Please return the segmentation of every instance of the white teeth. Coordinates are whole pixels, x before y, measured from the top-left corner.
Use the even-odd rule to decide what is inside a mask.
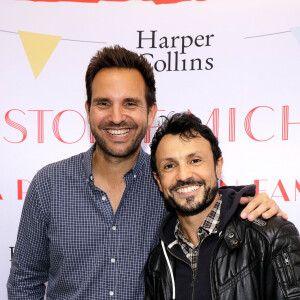
[[[196,190],[201,186],[195,185],[192,186],[180,188],[175,191],[178,193],[186,193],[191,192]]]
[[[107,130],[108,133],[115,136],[121,136],[121,137],[126,135],[127,133],[128,135],[129,129],[120,129],[118,130]]]

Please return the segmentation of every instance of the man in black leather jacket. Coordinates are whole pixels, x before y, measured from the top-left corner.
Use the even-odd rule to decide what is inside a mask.
[[[277,217],[266,220],[259,218],[252,223],[239,217],[242,207],[238,203],[242,196],[253,196],[255,192],[255,185],[222,189],[218,187],[217,181],[221,175],[223,159],[217,140],[210,129],[206,126],[194,115],[183,113],[173,115],[170,119],[166,119],[153,138],[151,149],[151,167],[160,189],[173,211],[168,216],[161,226],[160,233],[161,243],[150,255],[145,270],[146,299],[160,300],[181,299],[255,300],[264,299],[300,299],[300,238],[297,230],[292,223]]]

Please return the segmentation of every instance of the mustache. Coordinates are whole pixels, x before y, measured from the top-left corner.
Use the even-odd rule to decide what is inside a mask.
[[[170,191],[174,191],[172,190],[177,189],[183,186],[190,185],[206,185],[206,182],[203,180],[196,180],[193,178],[188,178],[188,179],[184,181],[180,180],[178,180],[172,187],[171,185]]]
[[[113,122],[109,121],[111,122],[104,123],[99,126],[99,129],[104,129],[108,127],[111,128],[119,129],[124,128],[129,128],[136,129],[138,127],[137,124],[136,124],[132,122],[128,122],[122,121],[121,123],[117,124]]]

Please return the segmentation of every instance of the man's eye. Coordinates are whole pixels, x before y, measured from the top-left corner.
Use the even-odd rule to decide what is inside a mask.
[[[104,102],[100,102],[99,101],[98,106],[100,106],[104,107],[108,105],[108,103],[103,101]]]
[[[202,161],[199,159],[194,159],[190,162],[193,164],[196,164]]]
[[[134,102],[127,102],[125,105],[128,107],[135,107],[137,104]]]
[[[164,169],[170,169],[174,167],[174,164],[168,164],[164,166]]]

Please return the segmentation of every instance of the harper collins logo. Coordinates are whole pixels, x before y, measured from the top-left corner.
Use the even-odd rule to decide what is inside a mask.
[[[137,49],[148,49],[151,51],[143,53],[143,54],[150,62],[155,70],[158,72],[168,71],[166,72],[175,71],[175,72],[182,71],[200,71],[204,70],[208,71],[213,69],[213,57],[190,57],[189,53],[192,48],[197,48],[197,52],[202,48],[211,47],[214,39],[214,34],[207,34],[203,35],[201,34],[194,36],[189,35],[183,36],[159,36],[157,30],[152,30],[146,33],[142,30],[138,31],[138,44]],[[154,54],[153,49],[160,49],[159,54]]]

